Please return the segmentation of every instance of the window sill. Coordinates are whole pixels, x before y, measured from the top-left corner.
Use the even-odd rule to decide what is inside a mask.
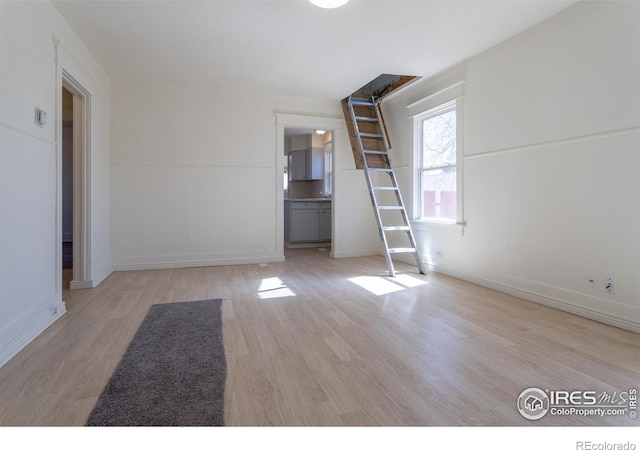
[[[412,220],[411,225],[414,231],[429,232],[440,233],[445,234],[464,235],[464,229],[466,225],[464,222],[460,223],[443,222],[423,220]]]

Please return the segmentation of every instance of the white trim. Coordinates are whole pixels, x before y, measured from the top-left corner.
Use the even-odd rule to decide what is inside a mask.
[[[61,297],[62,289],[62,255],[60,254],[62,247],[62,131],[63,124],[62,101],[62,88],[64,87],[74,94],[74,138],[73,223],[74,244],[73,249],[73,285],[93,287],[91,268],[91,114],[91,92],[95,90],[95,81],[86,70],[54,35],[53,40],[55,51],[56,73],[56,83],[55,88],[57,121],[56,126],[57,176],[57,204],[56,208],[57,224],[56,236],[58,253],[56,257],[56,290]]]
[[[477,285],[521,299],[544,305],[549,307],[576,315],[619,328],[631,331],[636,333],[640,333],[640,323],[626,318],[605,313],[591,308],[585,307],[563,300],[539,294],[526,290],[453,270],[429,263],[423,260],[424,266],[430,271],[439,273]],[[399,255],[393,258],[416,267],[415,258]]]
[[[407,105],[408,113],[409,117],[412,118],[445,103],[450,102],[464,96],[466,81],[459,81],[432,93],[422,98]]]
[[[15,356],[66,312],[66,308],[64,302],[58,302],[54,297],[46,302],[40,307],[28,313],[1,330],[0,331],[0,342],[6,343],[0,349],[0,368]],[[48,305],[53,301],[53,306]],[[29,324],[25,327],[22,325]]]
[[[278,113],[276,111],[276,124],[289,128],[310,128],[329,129],[342,128],[342,118],[335,116],[317,116],[300,114]],[[331,139],[335,141],[335,136]]]
[[[70,280],[70,288],[71,290],[80,289],[90,289],[95,287],[92,281],[91,280],[81,281],[76,281],[72,280],[71,282]]]
[[[36,139],[53,146],[56,144],[55,140],[51,140],[51,139],[34,132],[28,129],[7,121],[0,118],[0,126],[4,127],[19,133]]]
[[[199,260],[175,262],[132,263],[126,264],[118,264],[113,266],[113,271],[155,270],[158,269],[174,269],[183,268],[206,267],[224,266],[233,265],[245,265],[284,262],[284,256],[274,256],[276,257],[226,259],[212,260]]]
[[[421,178],[417,171],[422,167],[421,157],[422,153],[422,133],[419,125],[422,121],[452,110],[456,112],[456,217],[457,223],[449,223],[449,225],[461,225],[465,224],[464,214],[464,102],[464,98],[460,96],[440,103],[427,110],[415,115],[410,118],[413,131],[413,154],[411,160],[410,177],[412,184],[412,208],[411,219],[420,222],[430,222],[441,225],[443,222],[436,220],[421,219],[420,215],[422,212]],[[449,92],[446,88],[439,92]],[[464,81],[455,85],[464,85]],[[446,97],[438,97],[440,101]]]
[[[92,268],[93,273],[92,274],[92,287],[96,287],[110,275],[114,271],[109,261],[104,263],[97,267]]]
[[[74,118],[73,137],[73,159],[74,163],[73,172],[73,261],[73,279],[71,283],[74,289],[85,287],[94,287],[91,278],[91,113],[91,95],[59,62],[58,67],[58,79],[56,95],[58,102],[57,108],[58,118],[57,147],[59,155],[58,160],[58,200],[57,213],[60,217],[58,224],[61,228],[62,204],[62,166],[61,162],[62,146],[62,88],[69,90],[73,95],[74,106],[73,111]],[[61,257],[58,256],[56,264],[60,266],[57,278],[61,278]],[[56,233],[58,241],[58,247],[61,248],[62,233]]]
[[[414,232],[419,231],[426,232],[462,235],[464,234],[464,229],[466,225],[464,222],[460,223],[439,222],[435,221],[421,220],[411,220],[411,226]]]
[[[363,251],[341,252],[337,252],[333,251],[331,256],[337,259],[342,258],[354,258],[358,257],[377,256],[382,256],[382,253],[377,250],[375,251]],[[415,266],[415,259],[413,263]]]
[[[592,309],[573,304],[562,300],[542,295],[485,279],[465,274],[456,271],[424,263],[430,270],[475,284],[525,300],[540,304],[600,322],[637,333],[640,333],[640,323],[620,317],[615,316]]]
[[[227,169],[245,169],[249,168],[254,169],[273,169],[272,165],[252,165],[252,166],[233,164],[195,164],[171,162],[167,163],[161,163],[151,162],[151,163],[140,161],[103,161],[116,167],[141,167],[145,168],[149,167],[160,168],[172,168],[199,169],[204,168]]]
[[[341,151],[343,119],[337,117],[302,115],[283,113],[275,113],[276,119],[276,199],[276,248],[280,257],[284,258],[284,168],[285,164],[284,151],[285,147],[284,136],[284,128],[307,128],[331,130],[333,134],[332,138],[333,144],[333,165],[332,206],[332,247],[331,258],[336,253],[335,249],[341,244],[336,238],[336,233],[338,220],[335,207],[336,191],[335,187],[337,154]]]
[[[640,131],[640,127],[632,127],[617,130],[600,132],[591,134],[547,141],[531,144],[479,152],[463,156],[464,159],[470,159],[522,151],[534,150],[551,146],[555,146],[561,144],[568,144],[585,142],[606,137],[614,137],[637,133]]]

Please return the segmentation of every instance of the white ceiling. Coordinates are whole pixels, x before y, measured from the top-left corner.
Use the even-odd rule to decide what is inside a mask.
[[[305,0],[111,1],[65,1],[53,1],[56,7],[113,79],[134,79],[160,83],[210,86],[288,96],[341,99],[383,73],[406,75],[429,76],[482,51],[545,19],[576,2],[556,0],[463,1],[457,0],[352,0],[342,8],[330,10],[315,7]]]

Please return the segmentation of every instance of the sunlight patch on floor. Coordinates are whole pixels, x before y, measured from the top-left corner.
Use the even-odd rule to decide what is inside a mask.
[[[351,282],[374,294],[379,296],[401,291],[405,289],[420,286],[426,284],[426,282],[406,274],[400,274],[394,278],[374,276],[364,276],[349,278]]]
[[[408,274],[399,274],[394,278],[389,280],[395,283],[398,283],[408,288],[420,286],[427,284],[427,282],[418,278],[416,278]]]
[[[296,294],[290,289],[284,283],[280,278],[276,277],[266,278],[262,279],[258,288],[258,295],[260,299],[271,299],[276,298],[296,296]]]

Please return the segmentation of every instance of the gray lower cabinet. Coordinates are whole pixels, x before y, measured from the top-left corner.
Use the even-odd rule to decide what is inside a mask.
[[[291,243],[326,242],[331,240],[331,203],[324,201],[287,201],[285,205],[285,241]]]
[[[331,203],[325,202],[320,204],[320,222],[319,224],[320,228],[319,233],[321,241],[331,241],[331,222],[332,224],[331,215]]]

